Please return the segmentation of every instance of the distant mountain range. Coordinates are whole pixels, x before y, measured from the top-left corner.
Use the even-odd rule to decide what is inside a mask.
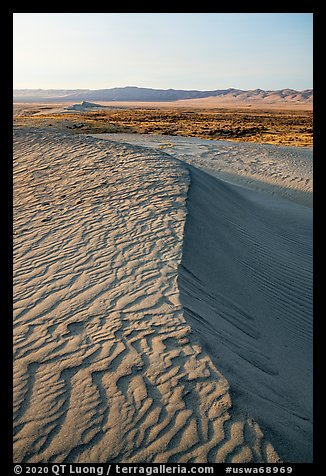
[[[13,96],[14,102],[54,102],[87,101],[141,101],[156,102],[173,101],[195,99],[214,97],[228,100],[232,100],[236,99],[243,102],[262,100],[265,102],[271,101],[309,103],[313,101],[313,89],[308,89],[301,91],[297,91],[292,89],[272,90],[264,90],[260,89],[250,90],[244,90],[231,88],[208,91],[191,90],[159,89],[132,87],[127,87],[94,90],[84,89],[67,90],[63,89],[13,89]]]

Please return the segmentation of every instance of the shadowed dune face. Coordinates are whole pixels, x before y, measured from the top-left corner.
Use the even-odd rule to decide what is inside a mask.
[[[234,405],[248,412],[259,422],[283,460],[290,462],[312,462],[312,212],[309,208],[273,198],[223,182],[189,165],[191,183],[188,194],[187,207],[188,212],[185,229],[182,261],[179,272],[179,289],[185,317],[203,348],[229,382]]]
[[[163,153],[91,138],[38,131],[21,130],[14,132],[14,462],[21,462],[222,462],[276,462],[281,460],[258,424],[239,407],[233,407],[228,382],[199,343],[184,318],[177,285],[178,269],[181,259],[189,176],[186,166]]]

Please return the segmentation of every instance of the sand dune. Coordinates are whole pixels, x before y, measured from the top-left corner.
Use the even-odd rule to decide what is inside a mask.
[[[311,209],[280,200],[266,198],[262,195],[214,178],[190,166],[191,180],[187,204],[188,214],[185,230],[182,263],[180,268],[179,285],[185,317],[205,350],[230,384],[232,399],[235,406],[247,411],[262,425],[275,447],[286,461],[308,462],[312,460],[312,263]]]
[[[279,196],[306,206],[312,207],[313,199],[313,152],[311,147],[298,147],[251,143],[220,140],[216,141],[192,137],[181,137],[153,134],[149,135],[140,134],[116,133],[114,134],[100,134],[100,137],[115,141],[128,143],[152,148],[156,150],[162,150],[187,163],[208,172],[210,174],[231,183],[241,185],[251,189],[265,192],[269,194]]]
[[[14,462],[245,462],[307,461],[311,459],[309,305],[310,299],[309,208],[277,203],[277,207],[258,203],[254,192],[245,193],[193,168],[163,152],[94,138],[20,129],[14,133]],[[210,196],[216,199],[213,207],[207,206]],[[284,416],[287,426],[282,428],[279,420]],[[277,418],[270,418],[271,407]]]

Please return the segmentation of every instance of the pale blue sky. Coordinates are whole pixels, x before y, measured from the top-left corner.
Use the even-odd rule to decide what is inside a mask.
[[[95,89],[128,86],[162,88],[211,90],[231,87],[243,89],[274,89],[291,88],[300,90],[312,87],[312,13],[100,13],[14,13],[14,88],[84,88]]]

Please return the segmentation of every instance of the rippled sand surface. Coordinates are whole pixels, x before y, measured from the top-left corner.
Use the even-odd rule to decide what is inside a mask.
[[[108,139],[147,147],[162,150],[187,163],[192,165],[228,182],[288,199],[307,206],[312,207],[313,179],[313,152],[312,148],[249,143],[218,140],[208,140],[191,137],[168,136],[163,135],[127,134],[103,134],[97,135]]]
[[[239,187],[219,180],[165,153],[160,144],[157,151],[96,138],[21,129],[14,133],[14,462],[259,462],[296,461],[311,459],[311,388],[310,231],[310,208],[292,204],[284,208],[283,202],[257,203],[258,192],[239,192]],[[273,411],[281,407],[274,424],[269,416],[268,394]],[[286,428],[280,429],[279,422],[283,412],[287,413]],[[254,381],[253,398],[248,390]]]

